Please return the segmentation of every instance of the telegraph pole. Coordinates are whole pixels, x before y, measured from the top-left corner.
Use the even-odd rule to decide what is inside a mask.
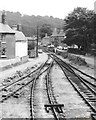
[[[36,49],[36,57],[38,57],[38,24],[37,26],[37,38]]]

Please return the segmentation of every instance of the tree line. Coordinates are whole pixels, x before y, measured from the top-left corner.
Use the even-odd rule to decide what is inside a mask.
[[[48,35],[50,35],[50,31],[48,30],[50,26],[50,28],[51,32],[54,28],[59,28],[63,27],[64,22],[63,19],[55,18],[51,16],[42,16],[36,15],[38,16],[33,15],[29,16],[31,15],[23,15],[19,12],[14,12],[6,11],[6,16],[7,22],[12,28],[12,25],[20,23],[18,24],[21,24],[23,33],[28,37],[28,36],[32,36],[37,34],[37,25],[39,29],[39,30],[43,27],[45,30],[45,25],[48,33]],[[42,38],[44,35],[44,31],[41,33],[42,29],[40,32],[41,35],[42,34],[41,36]]]

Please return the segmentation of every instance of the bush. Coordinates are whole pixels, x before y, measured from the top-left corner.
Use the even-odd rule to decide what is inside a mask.
[[[87,64],[84,58],[82,58],[78,56],[68,54],[68,58],[70,62],[71,61],[76,64],[81,65],[87,65]]]
[[[75,48],[68,48],[68,52],[70,53],[77,54],[84,55],[83,51],[80,50]]]
[[[62,53],[63,58],[67,59],[66,58],[68,57],[68,53]]]
[[[64,58],[68,58],[70,62],[71,61],[73,63],[80,65],[87,65],[87,64],[84,58],[78,57],[80,56],[73,55],[67,52],[63,52],[57,51],[56,54],[60,55]]]

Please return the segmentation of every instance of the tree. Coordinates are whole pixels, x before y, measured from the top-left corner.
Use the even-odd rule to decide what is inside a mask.
[[[45,37],[46,32],[48,36],[52,35],[51,25],[47,24],[43,24],[41,28],[40,29],[40,34],[41,40],[44,36]]]
[[[28,50],[31,50],[35,48],[35,43],[33,42],[29,42],[28,46]]]
[[[94,34],[93,36],[94,31],[93,33],[94,29],[93,30],[94,26],[93,28],[94,24],[93,26],[94,14],[94,12],[90,10],[88,10],[85,8],[77,7],[72,13],[68,14],[68,16],[64,19],[65,23],[64,30],[66,34],[66,39],[63,41],[66,42],[68,44],[73,45],[71,44],[75,44],[79,47],[77,48],[82,48],[82,50],[86,53],[88,49],[88,44],[92,43],[93,39]]]

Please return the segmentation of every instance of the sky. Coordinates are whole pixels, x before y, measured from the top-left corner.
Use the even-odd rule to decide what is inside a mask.
[[[51,16],[63,19],[68,15],[68,13],[72,12],[74,9],[75,8],[80,7],[84,7],[90,10],[94,10],[94,3],[96,0],[0,0],[0,10],[5,10],[13,12],[17,12],[17,11],[21,13],[21,14],[34,15],[47,16],[45,15],[50,16]]]

